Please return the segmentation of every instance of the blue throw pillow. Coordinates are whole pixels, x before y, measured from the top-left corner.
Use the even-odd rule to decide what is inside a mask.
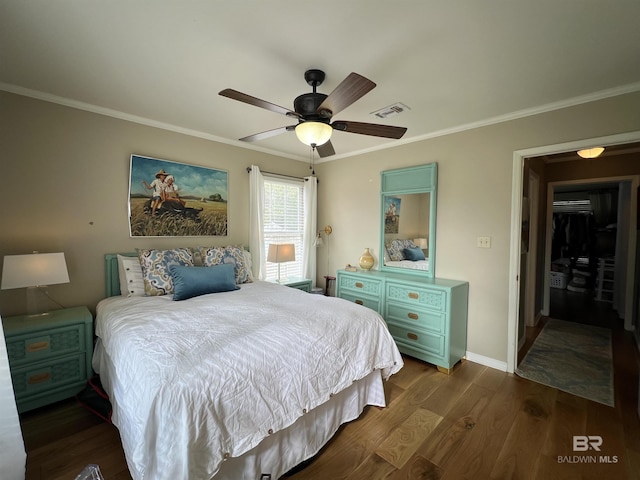
[[[173,300],[183,300],[210,293],[225,292],[239,289],[235,282],[234,264],[222,264],[210,267],[205,267],[170,265],[170,271],[174,286]]]
[[[414,247],[416,248],[405,248],[404,251],[404,255],[406,259],[412,261],[425,260],[425,257],[423,251],[418,247]]]

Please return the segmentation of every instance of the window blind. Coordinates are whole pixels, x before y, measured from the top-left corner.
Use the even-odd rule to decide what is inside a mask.
[[[269,244],[276,243],[290,243],[295,245],[295,261],[280,264],[280,274],[282,279],[289,277],[302,277],[302,264],[304,221],[304,205],[303,180],[265,176],[264,185],[264,229],[265,253],[269,251]],[[278,264],[267,261],[267,279],[277,278],[278,272]]]

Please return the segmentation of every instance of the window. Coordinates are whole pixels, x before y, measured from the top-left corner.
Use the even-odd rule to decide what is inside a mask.
[[[303,267],[304,202],[303,180],[285,179],[264,175],[264,216],[263,220],[264,230],[265,254],[268,254],[269,244],[276,243],[291,243],[295,245],[295,261],[280,264],[280,274],[282,278],[291,277],[302,277]],[[267,278],[278,278],[278,264],[267,262],[266,267]]]

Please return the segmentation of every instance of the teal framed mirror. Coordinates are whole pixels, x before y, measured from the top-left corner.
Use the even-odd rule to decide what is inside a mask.
[[[384,171],[381,173],[381,206],[380,251],[382,255],[380,270],[422,275],[433,278],[435,274],[436,243],[435,238],[437,195],[437,163]]]

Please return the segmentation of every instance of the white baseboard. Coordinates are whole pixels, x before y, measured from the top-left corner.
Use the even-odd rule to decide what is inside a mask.
[[[492,358],[477,354],[467,351],[466,356],[467,360],[483,365],[502,371],[507,371],[507,362],[497,360]]]

